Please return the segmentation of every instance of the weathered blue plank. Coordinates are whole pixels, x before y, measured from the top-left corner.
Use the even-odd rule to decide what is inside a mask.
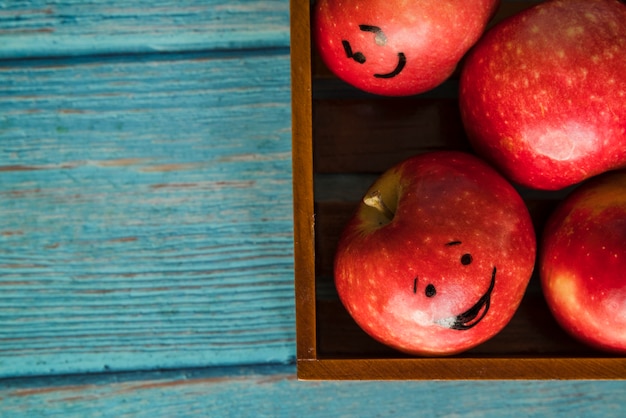
[[[80,0],[60,0],[52,2],[44,0],[12,0],[0,2],[0,58],[64,56],[103,54],[253,48],[272,47],[287,47],[289,43],[289,3],[285,0],[156,0],[94,0],[87,2]]]
[[[465,417],[469,418],[514,417],[622,418],[626,410],[626,382],[588,381],[501,381],[365,382],[302,382],[295,380],[293,366],[189,371],[141,374],[120,374],[105,376],[76,376],[69,378],[58,378],[0,381],[0,410],[10,417],[62,416],[67,417],[193,417],[321,417]]]
[[[289,60],[287,49],[253,54],[232,53],[20,61],[0,63],[0,338],[0,376],[32,375],[290,361],[294,352]]]

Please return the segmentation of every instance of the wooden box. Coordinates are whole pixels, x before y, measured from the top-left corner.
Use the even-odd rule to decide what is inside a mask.
[[[367,187],[381,172],[410,155],[436,149],[455,149],[471,151],[464,134],[457,107],[455,77],[431,92],[408,98],[375,97],[351,88],[332,76],[318,58],[311,43],[309,0],[291,0],[292,101],[296,313],[297,325],[297,366],[299,379],[622,379],[626,377],[626,359],[593,350],[573,340],[554,321],[544,301],[537,277],[533,277],[521,306],[513,319],[503,331],[491,340],[478,347],[460,355],[436,358],[411,357],[380,344],[364,333],[348,315],[335,293],[332,272],[335,244],[344,224]],[[539,232],[546,216],[564,193],[541,193],[527,191],[523,193]],[[526,1],[503,1],[494,22],[538,2]]]

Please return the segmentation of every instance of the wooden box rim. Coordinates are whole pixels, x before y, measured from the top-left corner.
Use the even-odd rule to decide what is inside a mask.
[[[418,380],[537,379],[622,380],[626,378],[626,358],[610,356],[599,352],[595,356],[577,357],[571,356],[557,357],[525,355],[487,357],[466,355],[458,357],[416,358],[327,358],[318,354],[317,340],[315,272],[315,222],[313,180],[312,78],[311,65],[310,0],[290,0],[291,20],[292,151],[294,220],[294,249],[297,362],[297,377],[302,380]]]

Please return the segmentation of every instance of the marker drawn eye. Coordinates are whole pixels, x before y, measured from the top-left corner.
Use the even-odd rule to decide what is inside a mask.
[[[460,261],[462,265],[468,265],[472,263],[473,259],[473,257],[468,253],[461,255]],[[446,246],[457,246],[462,244],[462,242],[460,241],[451,241],[446,244]]]
[[[435,286],[432,284],[428,284],[425,290],[425,293],[426,297],[430,298],[435,296],[437,292]]]
[[[468,265],[472,263],[473,259],[473,257],[468,253],[467,253],[463,255],[460,260],[463,265]]]

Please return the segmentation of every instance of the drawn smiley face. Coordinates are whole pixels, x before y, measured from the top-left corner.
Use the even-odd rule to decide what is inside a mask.
[[[494,265],[491,271],[491,278],[487,289],[477,301],[465,311],[454,316],[439,319],[435,321],[438,325],[451,329],[462,331],[469,330],[478,324],[488,313],[491,303],[491,296],[495,286],[497,269]],[[427,283],[422,289],[419,277],[413,278],[412,290],[415,295],[422,294],[427,298],[435,298],[437,295],[437,286],[432,283]],[[473,262],[473,256],[469,253],[463,253],[458,261],[460,269],[470,266]],[[448,247],[460,246],[462,241],[453,241],[445,244]]]
[[[425,66],[412,58],[421,56],[415,53],[415,48],[423,48],[423,42],[416,42],[415,38],[421,29],[409,27],[402,19],[399,21],[387,16],[373,17],[358,6],[351,10],[336,9],[337,5],[333,3],[322,1],[325,6],[314,15],[313,35],[317,50],[327,68],[339,78],[351,85],[367,92],[389,96],[401,96],[413,94],[416,89],[420,90],[424,78],[417,74]]]
[[[494,265],[490,273],[491,278],[485,292],[466,310],[456,315],[442,318],[434,320],[434,323],[443,327],[459,331],[466,331],[477,325],[487,314],[491,305],[491,298],[496,282],[496,275],[497,269]],[[422,283],[419,277],[414,277],[412,285],[412,291],[414,295],[431,299],[437,299],[439,285],[430,282]],[[463,253],[458,259],[457,263],[460,269],[467,269],[475,261],[471,253]],[[452,241],[445,244],[446,247],[452,247],[461,246],[462,241]],[[455,278],[452,277],[447,280],[454,282]]]
[[[394,78],[402,72],[406,65],[406,56],[404,52],[397,52],[397,61],[394,68],[391,71],[383,73],[372,73],[373,78],[386,79]],[[374,35],[373,40],[376,45],[380,47],[385,47],[387,44],[387,38],[381,28],[377,26],[361,24],[359,25],[359,29],[364,32],[370,32]],[[367,57],[363,52],[357,51],[353,51],[350,41],[345,39],[341,41],[347,59],[351,59],[360,64],[363,64],[367,62]]]
[[[344,82],[365,92],[386,96],[406,96],[420,94],[439,86],[451,76],[465,54],[481,37],[488,22],[497,9],[498,0],[476,0],[471,6],[462,1],[444,1],[368,0],[316,0],[312,2],[311,27],[311,36],[316,50],[327,69]]]
[[[344,228],[336,249],[333,271],[337,292],[348,313],[362,329],[376,340],[406,353],[429,356],[456,354],[475,347],[495,336],[507,325],[520,305],[534,268],[536,248],[535,230],[526,204],[513,186],[490,166],[470,154],[453,152],[431,152],[410,158],[388,170],[370,186],[357,210]]]

